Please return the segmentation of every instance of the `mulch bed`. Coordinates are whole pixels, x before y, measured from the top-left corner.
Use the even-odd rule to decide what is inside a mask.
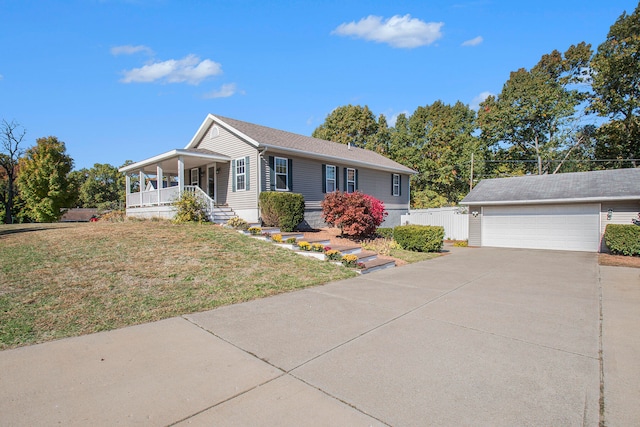
[[[614,255],[602,253],[599,256],[599,264],[607,266],[620,266],[625,267],[640,268],[640,257],[636,256],[632,256]]]

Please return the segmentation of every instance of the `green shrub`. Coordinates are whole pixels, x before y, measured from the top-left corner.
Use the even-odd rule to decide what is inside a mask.
[[[387,239],[392,239],[393,237],[393,228],[377,228],[376,233],[379,237]]]
[[[632,224],[608,224],[605,229],[604,238],[606,244],[612,254],[631,256],[640,256],[640,227]]]
[[[173,203],[177,210],[176,214],[173,221],[177,223],[192,222],[207,222],[208,220],[205,203],[193,193],[184,191],[180,198]]]
[[[403,249],[412,251],[423,252],[438,252],[442,249],[444,236],[444,227],[440,226],[408,225],[403,226],[398,226],[393,229],[393,235],[394,239]]]
[[[304,197],[300,194],[294,193],[270,191],[261,193],[259,199],[261,217],[264,225],[270,227],[279,227],[282,231],[289,232],[293,231],[297,225],[301,223],[304,219],[304,214],[305,206]]]
[[[453,245],[455,247],[468,247],[468,240],[457,240],[459,241],[455,241]]]

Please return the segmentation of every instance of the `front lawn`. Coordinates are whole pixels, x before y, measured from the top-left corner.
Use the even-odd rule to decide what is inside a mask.
[[[66,337],[79,335],[153,321],[330,282],[354,276],[355,272],[336,265],[300,256],[286,249],[275,248],[273,244],[253,239],[233,231],[209,224],[190,224],[178,225],[163,221],[129,221],[122,223],[0,225],[0,350]]]

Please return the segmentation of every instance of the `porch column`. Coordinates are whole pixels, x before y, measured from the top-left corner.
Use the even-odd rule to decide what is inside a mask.
[[[184,163],[183,156],[179,156],[178,159],[178,179],[179,195],[181,196],[184,190]]]
[[[129,173],[126,173],[125,176],[125,208],[129,207],[129,196],[131,188],[131,179]]]
[[[139,191],[141,194],[144,190],[145,182],[145,175],[143,171],[141,169],[139,172]],[[142,195],[140,196],[142,197]],[[142,198],[140,199],[142,200]]]
[[[159,163],[156,167],[157,171],[156,173],[157,189],[157,203],[159,207],[162,203],[161,194],[162,194],[163,174],[162,166]]]

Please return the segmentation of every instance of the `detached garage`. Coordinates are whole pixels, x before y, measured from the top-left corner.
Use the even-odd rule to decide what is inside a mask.
[[[640,211],[640,168],[534,176],[528,176],[483,180],[460,203],[469,206],[469,246],[485,246],[580,251],[597,252],[603,249],[601,240],[606,224],[630,224]]]

